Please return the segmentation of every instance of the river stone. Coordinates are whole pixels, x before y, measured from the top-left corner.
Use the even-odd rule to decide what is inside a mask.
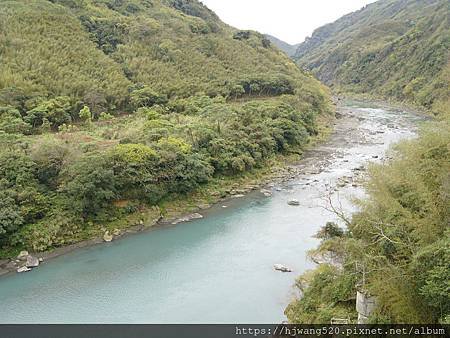
[[[204,216],[199,213],[194,213],[188,216],[190,219],[202,219],[203,217]]]
[[[288,268],[287,266],[280,264],[274,264],[274,269],[278,271],[285,272],[292,272],[292,269]]]
[[[299,206],[300,204],[300,202],[298,200],[294,199],[288,201],[288,205],[295,206]]]
[[[170,224],[175,225],[179,223],[186,222],[196,219],[202,219],[203,217],[204,216],[199,213],[192,213],[194,214],[190,214],[181,218],[177,219]]]
[[[111,242],[113,240],[113,236],[108,232],[110,231],[106,231],[103,237],[103,240],[106,242]]]
[[[19,273],[31,271],[31,269],[26,266],[23,266],[17,269],[18,274]]]
[[[209,209],[211,206],[210,204],[199,204],[197,207],[201,210]]]
[[[260,191],[265,197],[269,197],[273,195],[272,194],[271,191],[270,191],[266,189],[261,189]]]
[[[23,260],[26,260],[29,255],[28,251],[21,251],[17,257],[17,259],[25,261]]]
[[[31,268],[39,266],[39,259],[30,255],[29,255],[26,260],[26,267]]]

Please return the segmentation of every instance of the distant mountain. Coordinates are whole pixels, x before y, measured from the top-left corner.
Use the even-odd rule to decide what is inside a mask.
[[[450,101],[450,64],[449,60],[450,40],[450,2],[446,0],[381,0],[366,6],[360,10],[345,16],[334,22],[317,29],[306,41],[299,45],[294,57],[298,60],[298,64],[311,70],[326,84],[347,92],[368,93],[410,102],[424,106],[437,112],[449,111]]]
[[[289,56],[291,57],[295,54],[297,49],[299,46],[299,44],[293,45],[292,45],[273,36],[268,34],[265,34],[266,38],[267,38],[278,48],[284,52]]]

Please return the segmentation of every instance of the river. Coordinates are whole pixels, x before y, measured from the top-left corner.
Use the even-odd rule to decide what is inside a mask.
[[[326,209],[328,197],[348,214],[355,210],[351,202],[354,197],[363,197],[364,193],[356,179],[368,161],[383,162],[387,150],[391,144],[402,139],[414,137],[419,116],[404,111],[353,102],[340,109],[341,116],[329,141],[308,152],[298,166],[302,173],[289,181],[271,186],[273,197],[265,197],[258,192],[219,204],[206,212],[205,218],[171,227],[161,227],[151,231],[128,236],[123,239],[78,250],[54,259],[27,273],[13,274],[0,278],[0,323],[276,323],[285,320],[284,309],[294,295],[293,285],[297,276],[314,265],[307,258],[307,252],[319,243],[312,237],[325,222],[336,220],[336,216]],[[281,263],[293,269],[293,273],[284,273],[273,270],[274,263]],[[288,206],[287,201],[294,198],[300,202],[300,206]]]

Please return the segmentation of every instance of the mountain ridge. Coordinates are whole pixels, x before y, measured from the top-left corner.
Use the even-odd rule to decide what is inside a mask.
[[[295,44],[293,45],[286,42],[276,37],[269,34],[264,34],[275,46],[284,52],[290,57],[294,56],[296,52],[298,47],[301,44]]]
[[[438,114],[448,112],[450,67],[449,55],[450,45],[450,2],[443,0],[380,0],[315,30],[311,37],[305,40],[298,48],[294,56],[300,66],[312,71],[318,78],[338,91],[353,93],[367,93],[387,98],[392,98],[422,106]]]

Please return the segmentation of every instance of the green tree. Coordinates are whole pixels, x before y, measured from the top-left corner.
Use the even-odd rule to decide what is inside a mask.
[[[7,133],[15,133],[26,134],[31,131],[31,125],[27,123],[23,120],[21,115],[19,111],[13,107],[9,106],[10,107],[0,107],[0,131],[3,131]]]
[[[54,129],[64,123],[69,123],[72,119],[71,115],[72,107],[69,97],[61,96],[63,97],[57,97],[53,99],[46,100],[38,104],[38,106],[26,112],[24,119],[27,123],[31,124],[34,127],[38,127],[42,125],[46,118],[51,124]]]
[[[86,124],[90,124],[92,121],[92,114],[88,106],[85,105],[79,112],[79,118]]]
[[[5,244],[9,239],[11,234],[15,232],[23,225],[24,221],[20,208],[16,201],[14,197],[15,193],[8,189],[2,189],[0,192],[0,244]]]
[[[98,154],[90,154],[85,156],[78,161],[64,169],[61,174],[62,180],[59,190],[67,196],[69,205],[67,205],[68,211],[73,210],[86,218],[94,216],[105,208],[108,208],[116,196],[116,181],[114,173],[105,157]]]
[[[136,89],[132,92],[130,96],[132,105],[136,108],[145,107],[150,107],[156,104],[162,104],[167,103],[167,96],[159,94],[148,86],[143,86],[142,88]]]

